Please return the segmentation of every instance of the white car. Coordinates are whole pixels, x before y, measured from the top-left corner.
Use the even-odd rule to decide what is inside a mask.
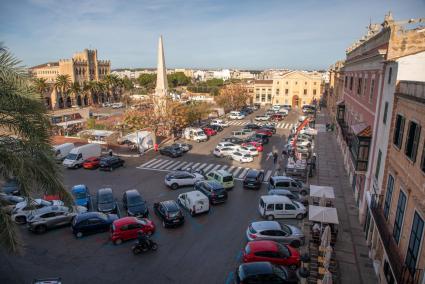
[[[197,182],[205,179],[203,175],[199,173],[192,172],[186,171],[174,171],[176,172],[171,172],[166,175],[164,181],[167,186],[174,190],[178,189],[179,187],[188,186],[192,186]]]
[[[248,163],[253,161],[253,157],[251,155],[244,153],[243,153],[236,151],[237,152],[233,152],[231,156],[233,160],[237,161],[241,163]]]
[[[209,212],[210,207],[209,206],[209,200],[207,196],[201,192],[197,190],[193,191],[192,191],[180,194],[177,199],[177,201],[182,207],[187,209],[190,213],[193,216],[200,213]]]
[[[235,150],[239,149],[240,146],[232,143],[230,142],[221,142],[217,144],[216,148],[232,148],[235,152]]]
[[[307,140],[301,139],[297,139],[296,145],[299,146],[304,146],[309,147],[311,146],[311,142]],[[292,146],[294,144],[294,140],[293,138],[288,141],[288,144],[289,142]]]
[[[231,156],[235,149],[231,147],[220,147],[222,148],[216,147],[213,151],[213,155],[217,157],[226,157]]]
[[[34,202],[29,203],[26,201],[16,204],[20,204],[18,208],[16,207],[12,210],[11,215],[12,213],[11,219],[15,222],[19,224],[25,224],[27,221],[28,216],[35,210],[50,206],[63,206],[64,203],[60,200],[48,201],[41,199],[36,199],[32,201]]]
[[[108,102],[104,102],[103,104],[102,102],[102,107],[109,107],[112,105]]]
[[[299,122],[303,122],[307,117],[302,115],[303,116],[299,116],[298,120]]]
[[[241,120],[245,118],[245,117],[246,116],[241,113],[237,111],[232,111],[231,113],[230,111],[229,118],[232,119]]]
[[[246,145],[248,146],[241,146],[239,150],[238,151],[244,154],[248,154],[252,156],[258,156],[259,153],[258,152],[257,148],[251,145]]]
[[[124,104],[122,103],[114,103],[110,106],[114,109],[123,108],[124,106]]]
[[[211,121],[210,124],[211,125],[216,125],[224,128],[229,126],[228,122],[225,121],[221,119],[215,119]]]
[[[299,132],[302,134],[313,135],[317,135],[317,130],[313,128],[307,127],[303,129]]]
[[[255,119],[257,121],[268,121],[270,118],[270,116],[266,115],[259,115],[261,116],[256,116]]]

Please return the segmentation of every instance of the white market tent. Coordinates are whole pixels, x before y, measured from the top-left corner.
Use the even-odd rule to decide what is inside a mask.
[[[310,195],[311,197],[324,198],[322,197],[329,199],[335,199],[334,188],[330,186],[326,186],[310,185]]]
[[[339,224],[337,211],[336,208],[330,207],[323,207],[319,206],[309,205],[309,221],[324,223],[333,224]]]
[[[153,147],[153,137],[151,132],[147,131],[138,131],[129,134],[119,139],[121,141],[127,141],[139,146],[139,151],[143,152]]]

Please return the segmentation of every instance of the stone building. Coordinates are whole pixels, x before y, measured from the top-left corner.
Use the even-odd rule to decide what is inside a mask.
[[[326,95],[326,103],[328,111],[333,122],[336,123],[337,105],[344,99],[342,98],[343,92],[344,78],[342,74],[342,68],[345,62],[341,61],[337,61],[336,63],[329,68],[329,82],[325,91]]]
[[[70,79],[71,83],[78,82],[81,86],[84,82],[93,81],[101,81],[105,76],[110,74],[111,70],[111,63],[107,60],[98,60],[97,54],[97,50],[91,50],[85,49],[81,52],[75,53],[71,59],[62,59],[56,62],[52,62],[39,65],[29,68],[30,72],[33,77],[46,79],[46,82],[51,85],[50,91],[45,94],[45,103],[49,108],[54,109],[69,107],[76,105],[81,106],[85,106],[94,103],[103,102],[106,98],[103,97],[99,98],[91,98],[86,94],[78,94],[74,100],[68,93],[62,94],[60,90],[54,87],[57,76],[62,75],[68,75]]]

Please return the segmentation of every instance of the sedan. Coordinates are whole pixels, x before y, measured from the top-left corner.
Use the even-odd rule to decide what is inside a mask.
[[[80,238],[85,235],[96,233],[109,231],[111,225],[114,221],[118,219],[118,216],[114,214],[106,214],[98,212],[88,212],[82,213],[77,215],[72,222],[71,226],[73,234],[78,238]]]
[[[116,168],[120,167],[124,167],[124,165],[125,161],[120,158],[116,156],[105,156],[107,157],[102,157],[100,160],[99,167],[100,165],[100,170],[108,171],[112,171]]]
[[[27,198],[25,201],[17,203],[15,207],[12,211],[11,214],[12,214],[11,219],[17,223],[20,224],[24,224],[27,222],[27,218],[31,213],[31,211],[45,207],[54,206],[61,206],[64,204],[61,200],[48,201],[41,199],[36,199],[29,201]]]
[[[217,132],[221,132],[223,129],[223,127],[218,125],[209,125],[208,127],[216,131]]]
[[[97,169],[99,167],[100,163],[100,158],[96,157],[89,157],[84,161],[82,166],[83,166],[84,169]]]
[[[257,121],[267,121],[271,118],[270,117],[269,115],[259,115],[261,116],[256,116],[255,119]]]
[[[242,144],[242,146],[246,146],[250,145],[255,147],[256,148],[258,152],[262,152],[263,151],[263,147],[262,143],[254,141],[250,141],[252,142],[247,142]]]
[[[111,188],[102,188],[97,191],[97,209],[99,212],[108,213],[117,213],[117,205]]]
[[[184,153],[189,151],[191,150],[193,146],[191,144],[185,143],[174,143],[169,146],[175,148],[180,148]]]
[[[257,129],[256,132],[258,134],[264,134],[268,136],[269,137],[271,137],[273,134],[272,130],[265,128],[260,128],[262,129]]]
[[[305,236],[300,228],[290,225],[286,225],[282,224],[276,221],[259,221],[257,222],[252,222],[248,227],[246,231],[246,236],[248,241],[261,240],[271,240],[290,245],[296,248],[304,244],[305,240]]]
[[[231,156],[235,149],[231,147],[216,147],[213,151],[213,155],[217,157],[227,157]]]
[[[256,133],[256,134],[252,136],[247,140],[250,141],[254,141],[261,142],[264,146],[264,144],[268,144],[269,140],[268,136],[264,134],[260,133]]]
[[[199,173],[186,171],[174,171],[176,172],[171,172],[166,175],[164,181],[167,186],[174,190],[178,189],[180,187],[188,186],[192,186],[197,182],[205,179],[204,176]]]
[[[145,201],[140,194],[137,189],[133,189],[131,190],[127,190],[123,195],[123,206],[126,211],[128,216],[143,217],[145,218],[148,217],[149,213],[147,206]]]
[[[232,159],[241,163],[248,163],[253,161],[253,157],[249,154],[243,153],[236,151],[237,152],[233,152],[231,156]]]
[[[250,123],[246,125],[243,127],[246,129],[256,130],[254,129],[259,129],[262,127],[259,125],[254,123]]]
[[[224,142],[229,142],[235,144],[240,145],[245,142],[246,142],[245,140],[237,137],[228,137],[221,140]]]
[[[251,145],[246,145],[248,146],[243,146],[239,148],[238,152],[245,154],[248,154],[252,156],[258,156],[258,153],[257,148]]]
[[[173,200],[168,200],[170,201],[164,201],[156,203],[154,203],[154,211],[157,216],[162,220],[163,227],[175,226],[182,225],[184,222],[184,216],[182,211],[177,202]]]
[[[159,152],[161,155],[170,156],[168,157],[174,158],[179,157],[183,155],[183,151],[179,148],[175,148],[170,146],[167,146],[160,149]]]
[[[273,134],[277,133],[276,132],[276,127],[274,125],[268,124],[263,125],[261,128],[263,129],[267,129],[271,131],[272,131]]]
[[[204,128],[203,129],[204,133],[208,136],[213,136],[217,134],[217,133],[214,129],[206,127]]]
[[[252,262],[265,261],[278,265],[288,266],[293,270],[297,269],[300,265],[300,254],[298,250],[288,245],[281,244],[273,241],[263,240],[265,241],[256,241],[248,242],[243,252],[243,262],[246,263]]]

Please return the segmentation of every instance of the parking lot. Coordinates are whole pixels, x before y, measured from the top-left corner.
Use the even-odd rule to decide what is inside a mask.
[[[148,204],[151,219],[156,225],[156,231],[152,238],[160,245],[158,251],[134,256],[130,250],[134,240],[116,246],[111,243],[109,233],[98,234],[76,239],[69,228],[56,229],[41,235],[32,234],[26,230],[25,225],[20,227],[22,238],[24,244],[22,254],[15,256],[0,254],[0,283],[29,283],[33,278],[61,277],[64,283],[111,283],[115,282],[140,283],[229,283],[233,281],[233,272],[240,262],[241,252],[246,243],[245,231],[249,223],[260,218],[258,212],[258,200],[266,191],[266,183],[259,191],[243,190],[240,178],[248,168],[262,169],[270,175],[274,175],[276,170],[271,159],[265,157],[271,151],[280,151],[290,131],[290,127],[296,123],[298,114],[293,112],[278,125],[276,134],[272,137],[262,153],[250,163],[242,164],[223,158],[216,158],[211,153],[215,146],[222,138],[230,136],[230,132],[239,129],[262,111],[258,111],[241,121],[235,121],[222,132],[203,143],[192,142],[193,149],[182,157],[174,159],[157,155],[153,160],[147,156],[138,158],[127,158],[125,168],[119,168],[112,172],[93,171],[81,169],[75,170],[64,170],[64,178],[67,188],[77,184],[87,184],[93,196],[99,188],[108,187],[112,188],[120,209],[121,216],[125,216],[121,199],[124,192],[129,189],[138,189]],[[209,170],[221,168],[230,169],[235,173],[236,185],[229,193],[229,198],[226,203],[213,206],[208,214],[192,217],[186,212],[184,225],[177,228],[163,228],[159,219],[153,212],[153,204],[159,201],[176,199],[178,194],[193,190],[190,186],[173,191],[164,185],[164,176],[168,170],[181,166],[200,166]],[[297,224],[297,220],[285,220],[281,223]]]

